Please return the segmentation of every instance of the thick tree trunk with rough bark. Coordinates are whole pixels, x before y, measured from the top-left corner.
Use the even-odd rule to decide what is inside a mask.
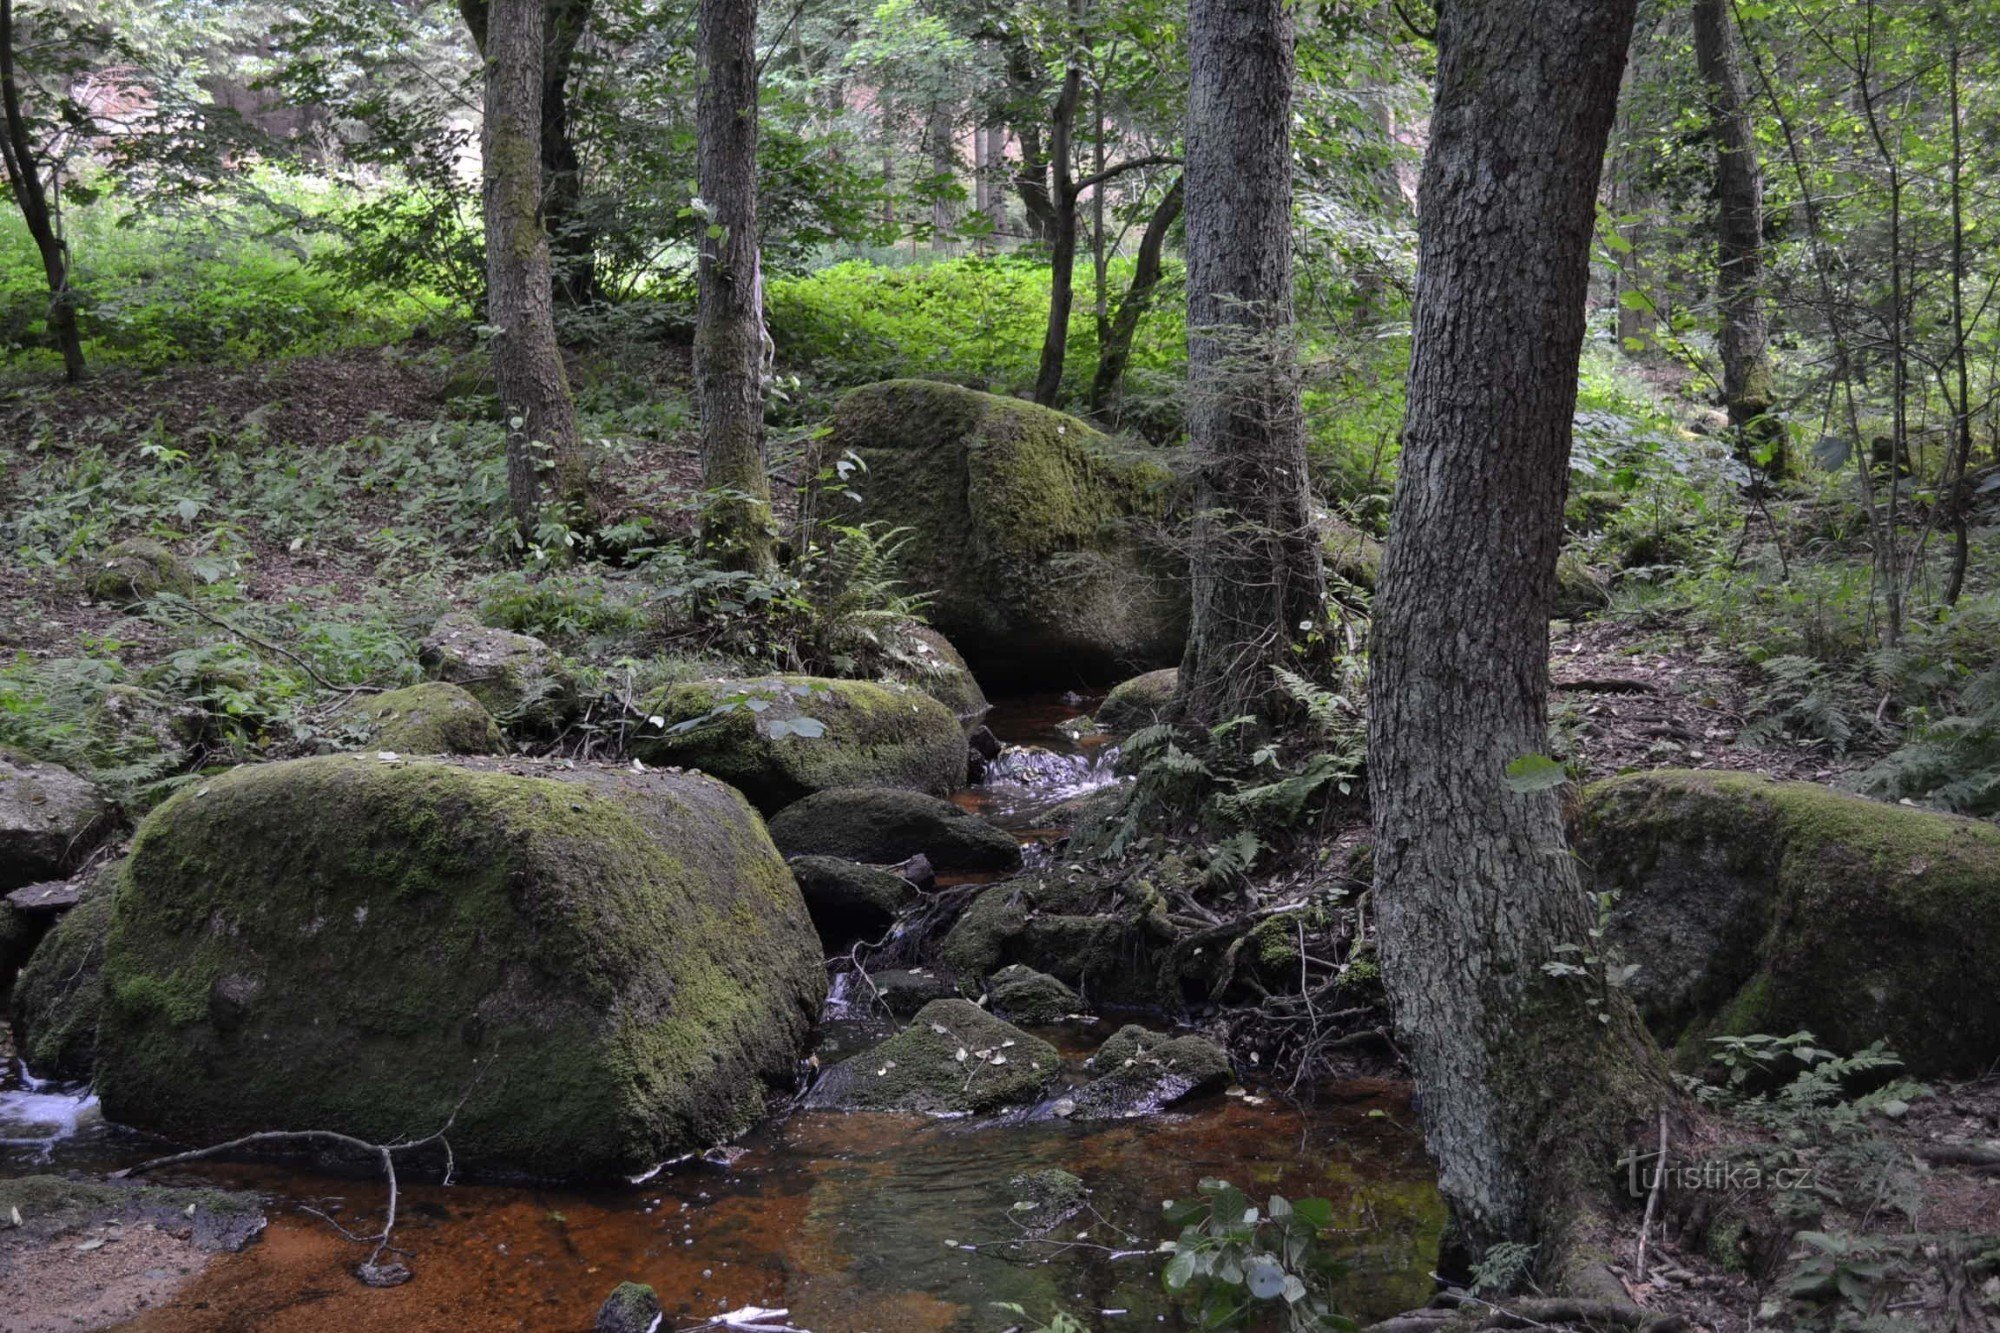
[[[1420,249],[1406,427],[1392,522],[1374,609],[1369,760],[1382,962],[1400,1040],[1418,1075],[1426,1138],[1468,1257],[1500,1241],[1541,1242],[1541,1262],[1557,1284],[1575,1289],[1578,1224],[1608,1206],[1617,1160],[1633,1121],[1651,1117],[1668,1083],[1635,1013],[1594,958],[1595,910],[1566,848],[1557,792],[1507,782],[1510,762],[1545,751],[1548,643],[1599,177],[1636,0],[1454,0],[1440,9],[1438,87],[1419,195]]]
[[[700,420],[704,487],[710,494],[703,527],[705,546],[729,567],[767,574],[774,568],[776,534],[766,470],[763,397],[765,350],[756,191],[757,131],[756,0],[700,0],[697,18],[697,186],[708,211],[698,264],[698,307],[693,349]]]
[[[598,518],[590,461],[579,435],[575,411],[553,325],[549,247],[540,212],[542,173],[540,148],[544,13],[541,0],[494,0],[487,15],[485,101],[482,149],[489,322],[492,326],[495,379],[508,421],[507,464],[510,506],[524,540],[531,540],[544,517],[556,517],[573,527],[589,529]],[[561,508],[557,515],[544,513],[550,500]]]
[[[575,55],[588,24],[593,0],[545,0],[540,149],[543,178],[542,218],[550,239],[553,292],[557,302],[573,307],[603,298],[594,263],[598,235],[581,214],[581,164],[570,132],[567,87]],[[490,0],[459,0],[459,9],[481,56],[485,56]]]
[[[1090,392],[1089,405],[1093,414],[1102,414],[1114,404],[1127,366],[1138,325],[1149,308],[1162,277],[1162,258],[1167,236],[1183,210],[1185,195],[1183,180],[1177,176],[1155,209],[1142,236],[1128,290],[1117,307],[1101,346],[1099,360]]]
[[[1693,0],[1693,26],[1697,60],[1707,92],[1709,124],[1716,148],[1717,246],[1717,287],[1721,314],[1720,343],[1725,404],[1744,461],[1778,476],[1786,471],[1782,425],[1768,415],[1773,405],[1772,376],[1767,343],[1767,319],[1762,280],[1763,185],[1748,87],[1726,0]]]
[[[1189,350],[1188,433],[1195,474],[1191,626],[1179,678],[1177,708],[1189,723],[1207,726],[1245,713],[1268,716],[1279,694],[1271,667],[1294,662],[1293,645],[1324,621],[1325,593],[1322,552],[1308,492],[1299,374],[1292,325],[1292,165],[1289,139],[1293,61],[1293,23],[1286,0],[1192,0],[1189,25],[1190,89],[1185,170]]]
[[[49,291],[48,326],[64,361],[66,379],[73,383],[81,380],[85,367],[76,312],[76,298],[69,282],[69,248],[58,230],[21,105],[16,60],[16,36],[12,0],[0,0],[0,123],[0,154],[14,198],[42,262]]]

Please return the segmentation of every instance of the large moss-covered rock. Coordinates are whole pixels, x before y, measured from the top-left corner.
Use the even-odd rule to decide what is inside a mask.
[[[561,656],[538,638],[480,624],[461,612],[443,616],[420,645],[420,659],[438,680],[462,687],[507,727],[544,733],[559,729],[576,711],[578,700],[575,680]]]
[[[339,720],[354,730],[365,744],[398,753],[421,755],[492,755],[506,752],[505,740],[491,713],[467,689],[436,680],[358,699],[341,712]]]
[[[1179,563],[1154,532],[1173,502],[1174,478],[1154,453],[1119,445],[1080,420],[1025,402],[928,381],[897,380],[858,389],[841,401],[824,447],[829,459],[853,451],[869,469],[822,498],[843,521],[881,521],[911,530],[900,560],[906,583],[932,593],[926,615],[988,678],[1064,682],[1178,661],[1186,628],[1187,600]],[[850,489],[863,497],[858,508],[841,498]]]
[[[1808,784],[1713,772],[1663,771],[1611,779],[1586,788],[1574,820],[1575,849],[1599,890],[1617,893],[1608,936],[1625,961],[1639,965],[1628,985],[1656,1032],[1697,1060],[1711,1035],[1813,1031],[1822,1046],[1849,1052],[1884,1038],[1918,1076],[1989,1069],[2000,1050],[2000,826],[1866,800]]]
[[[1176,690],[1178,681],[1178,668],[1163,668],[1127,680],[1112,689],[1098,709],[1094,719],[1099,729],[1114,735],[1128,735],[1165,719]]]
[[[80,1079],[90,1077],[94,1068],[98,1025],[102,1008],[102,967],[116,886],[123,873],[122,860],[95,872],[77,905],[60,918],[35,949],[17,980],[10,1007],[17,1050],[33,1073],[44,1078]]]
[[[840,788],[817,793],[786,807],[769,821],[772,839],[786,855],[829,855],[872,864],[896,864],[922,853],[935,869],[942,872],[1010,870],[1021,864],[1021,846],[1009,833],[948,801],[918,793],[890,788]]]
[[[835,788],[881,786],[941,795],[962,784],[967,765],[964,735],[957,718],[935,699],[913,688],[891,684],[795,676],[685,682],[671,686],[643,706],[649,722],[629,745],[632,753],[646,763],[698,768],[738,787],[767,815],[817,792]],[[870,860],[830,847],[795,848]]]
[[[967,726],[988,712],[990,704],[965,659],[941,632],[919,621],[903,619],[882,623],[866,622],[850,626],[838,634],[833,645],[836,670],[843,676],[866,679],[875,678],[916,687],[945,705]]]
[[[192,597],[198,582],[189,565],[162,543],[148,538],[134,538],[118,542],[90,562],[84,574],[85,592],[94,600],[125,608],[140,606],[162,592]]]
[[[975,1113],[1036,1100],[1058,1077],[1060,1066],[1057,1049],[964,1000],[944,999],[927,1004],[903,1032],[876,1047],[829,1068],[807,1097],[810,1106],[849,1110],[916,1111],[934,1114]]]
[[[459,1160],[475,1167],[575,1177],[625,1172],[739,1134],[763,1112],[765,1084],[787,1080],[826,989],[818,946],[794,881],[751,810],[729,787],[696,774],[495,760],[415,761],[345,754],[242,768],[182,789],[141,825],[116,896],[106,952],[97,1080],[110,1118],[187,1141],[208,1142],[251,1129],[319,1127],[384,1142],[442,1126],[463,1097],[450,1138]]]
[[[113,825],[112,811],[91,783],[59,765],[36,762],[13,752],[0,749],[0,893],[43,880],[62,878],[97,846]]]
[[[993,1013],[1010,1021],[1040,1025],[1056,1023],[1065,1017],[1082,1012],[1083,1004],[1074,990],[1055,978],[1019,964],[1012,964],[995,973],[988,981],[988,1003]]]
[[[1557,618],[1573,620],[1580,619],[1606,607],[1610,601],[1609,585],[1605,575],[1573,552],[1565,551],[1559,555],[1557,565],[1557,588],[1552,613]]]

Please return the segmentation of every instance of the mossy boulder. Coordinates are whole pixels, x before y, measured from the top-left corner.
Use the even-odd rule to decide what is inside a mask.
[[[363,744],[398,753],[418,755],[492,755],[506,753],[506,741],[492,715],[476,697],[459,686],[435,680],[358,699],[339,714],[339,720],[356,732]]]
[[[659,1333],[665,1326],[663,1307],[654,1288],[649,1285],[628,1281],[619,1284],[601,1305],[593,1325],[593,1333]]]
[[[944,872],[1012,870],[1022,862],[1020,844],[1004,830],[946,800],[894,788],[868,787],[824,790],[786,807],[770,820],[771,838],[786,855],[823,854],[874,864],[897,864],[917,854],[925,855],[935,870]]]
[[[1557,565],[1557,587],[1553,611],[1555,618],[1572,620],[1581,619],[1609,605],[1609,583],[1604,574],[1573,552],[1565,551],[1559,555]]]
[[[876,971],[868,973],[868,992],[892,1014],[908,1019],[933,1000],[954,997],[957,986],[952,978],[930,968],[914,967]]]
[[[1039,1235],[1080,1212],[1087,1202],[1087,1192],[1081,1179],[1073,1174],[1058,1168],[1048,1168],[1020,1174],[1009,1179],[1008,1184],[1016,1197],[1008,1217],[1025,1232]]]
[[[889,787],[942,796],[963,783],[966,766],[965,736],[956,717],[934,698],[908,686],[799,676],[683,682],[670,686],[644,706],[648,723],[630,743],[631,753],[646,763],[696,768],[734,785],[768,815],[820,791],[846,787]],[[871,860],[832,847],[796,848]]]
[[[1090,1060],[1097,1077],[1073,1095],[1072,1119],[1125,1119],[1155,1112],[1200,1094],[1217,1090],[1228,1085],[1234,1074],[1227,1053],[1212,1042],[1193,1036],[1167,1037],[1132,1023],[1118,1030]]]
[[[699,775],[530,761],[394,759],[341,755],[246,767],[185,787],[141,824],[116,894],[104,961],[97,1083],[109,1118],[184,1141],[209,1142],[250,1130],[311,1126],[384,1142],[442,1126],[462,1099],[450,1137],[459,1162],[477,1169],[582,1178],[625,1173],[741,1133],[763,1113],[767,1085],[788,1081],[826,990],[819,949],[796,885],[751,808],[728,786]]]
[[[1074,990],[1055,978],[1019,964],[1004,967],[988,979],[988,1004],[993,1013],[1014,1022],[1047,1025],[1083,1011],[1083,1003]]]
[[[1115,735],[1129,735],[1164,719],[1172,702],[1178,683],[1178,668],[1164,668],[1126,680],[1112,689],[1095,714],[1096,725],[1102,731]]]
[[[1151,929],[1138,907],[1109,885],[1091,875],[1052,870],[1001,881],[978,892],[938,946],[940,962],[963,977],[991,976],[1009,963],[1019,963],[1054,977],[1096,1003],[1154,1004],[1178,999],[1162,973],[1171,931],[1163,938]]]
[[[843,676],[865,679],[879,679],[915,687],[946,705],[964,725],[971,726],[991,708],[981,686],[961,654],[941,632],[926,624],[908,619],[857,625],[837,634],[833,646],[836,670]]]
[[[789,863],[821,940],[830,948],[844,948],[858,939],[878,940],[894,922],[899,913],[917,899],[914,885],[889,871],[830,856],[798,856]]]
[[[1852,797],[1810,784],[1715,772],[1660,771],[1611,779],[1585,788],[1573,821],[1574,845],[1597,890],[1617,893],[1608,935],[1623,960],[1638,966],[1628,986],[1655,1031],[1691,1062],[1703,1059],[1711,1035],[1812,1031],[1822,1046],[1846,1053],[1885,1039],[1917,1077],[1985,1071],[2000,1052],[2000,826]]]
[[[1057,1049],[962,999],[941,999],[926,1005],[903,1032],[874,1048],[829,1068],[807,1096],[808,1106],[830,1109],[922,1112],[932,1114],[979,1113],[1037,1100],[1059,1076],[1060,1062]]]
[[[1325,514],[1320,517],[1323,553],[1327,572],[1361,588],[1372,590],[1379,574],[1382,552],[1381,544],[1366,531],[1335,515]]]
[[[1122,445],[1072,417],[1022,401],[928,381],[896,380],[857,389],[840,402],[823,448],[828,459],[853,451],[868,469],[821,498],[845,522],[881,521],[910,530],[900,561],[906,583],[933,592],[925,614],[987,678],[1021,682],[1066,682],[1167,664],[1179,659],[1186,630],[1187,598],[1182,564],[1157,534],[1175,500],[1176,480],[1157,452]],[[849,489],[863,497],[858,507],[842,498]]]
[[[40,942],[19,975],[10,1007],[16,1048],[31,1071],[43,1078],[80,1079],[91,1077],[95,1066],[96,1043],[103,998],[102,968],[116,888],[124,867],[120,860],[93,874],[77,905],[62,916]]]
[[[85,591],[91,599],[127,609],[141,606],[162,592],[187,597],[193,595],[199,582],[190,566],[164,544],[149,538],[131,538],[115,544],[90,561],[83,577]]]
[[[440,619],[420,645],[419,658],[437,680],[462,687],[505,727],[542,735],[558,730],[576,713],[579,700],[575,678],[563,658],[539,638],[483,625],[464,613],[451,613]]]
[[[86,857],[111,830],[114,820],[112,809],[89,781],[58,765],[38,762],[11,751],[0,750],[0,893],[44,880],[63,878]]]

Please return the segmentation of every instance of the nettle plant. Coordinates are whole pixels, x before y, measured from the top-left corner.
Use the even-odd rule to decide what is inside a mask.
[[[1238,1189],[1222,1179],[1201,1179],[1196,1197],[1162,1204],[1168,1222],[1181,1228],[1178,1239],[1162,1243],[1161,1249],[1171,1254],[1161,1276],[1167,1292],[1191,1301],[1197,1328],[1226,1329],[1248,1327],[1278,1314],[1294,1333],[1356,1330],[1356,1322],[1338,1313],[1332,1294],[1346,1267],[1320,1245],[1320,1234],[1332,1225],[1333,1207],[1327,1199],[1290,1200],[1275,1194],[1261,1210]]]

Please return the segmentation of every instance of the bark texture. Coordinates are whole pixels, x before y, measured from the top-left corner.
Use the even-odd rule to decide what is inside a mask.
[[[1271,665],[1290,661],[1303,625],[1319,626],[1326,610],[1322,555],[1308,495],[1299,374],[1292,328],[1290,93],[1293,69],[1293,23],[1284,0],[1192,0],[1189,31],[1190,95],[1184,180],[1187,214],[1189,369],[1188,432],[1195,477],[1191,622],[1176,703],[1188,722],[1204,726],[1246,713],[1266,714],[1277,693]]]
[[[1773,400],[1762,275],[1763,185],[1749,91],[1726,0],[1693,0],[1693,25],[1697,60],[1707,93],[1709,125],[1716,149],[1717,247],[1717,287],[1721,316],[1720,343],[1726,409],[1745,462],[1763,466],[1773,477],[1785,471],[1782,424],[1768,416]]]
[[[1089,398],[1092,414],[1101,414],[1113,406],[1118,395],[1140,321],[1150,307],[1162,277],[1162,261],[1166,238],[1183,211],[1185,198],[1184,181],[1177,176],[1156,207],[1141,238],[1130,284],[1116,311],[1102,344]]]
[[[1635,10],[1634,0],[1455,0],[1441,9],[1436,103],[1419,193],[1420,255],[1407,421],[1391,530],[1378,587],[1372,645],[1369,762],[1383,965],[1399,1034],[1420,1081],[1426,1138],[1469,1256],[1501,1240],[1543,1241],[1542,1262],[1560,1268],[1572,1253],[1570,1221],[1606,1202],[1630,1120],[1652,1116],[1664,1076],[1631,1007],[1590,957],[1596,914],[1567,851],[1556,792],[1513,790],[1504,777],[1511,761],[1546,749],[1547,625],[1553,604],[1597,188]]]
[[[757,127],[756,0],[700,0],[697,18],[697,186],[709,210],[698,265],[698,305],[694,345],[697,400],[701,416],[703,483],[710,496],[704,523],[704,544],[729,567],[766,574],[775,567],[775,529],[766,470],[763,404],[765,350],[756,195]]]
[[[66,379],[72,383],[81,379],[85,367],[77,318],[76,297],[69,283],[69,251],[58,227],[24,117],[16,67],[16,36],[12,0],[0,0],[0,121],[0,149],[12,194],[42,261],[50,296],[48,328],[63,358]]]
[[[540,212],[542,175],[540,147],[543,85],[544,11],[542,0],[494,0],[487,13],[485,103],[482,145],[489,321],[494,329],[493,354],[496,383],[509,424],[506,449],[510,506],[524,540],[532,540],[550,499],[562,507],[561,519],[573,527],[590,528],[598,517],[590,462],[579,435],[575,410],[553,324],[549,244]]]
[[[1071,168],[1074,123],[1082,86],[1082,69],[1072,65],[1067,71],[1054,109],[1049,167],[1053,179],[1049,190],[1050,210],[1045,220],[1050,248],[1051,280],[1050,306],[1032,399],[1042,406],[1053,407],[1058,400],[1066,355],[1069,318],[1074,298],[1074,273],[1078,236],[1077,201],[1079,192]]]

